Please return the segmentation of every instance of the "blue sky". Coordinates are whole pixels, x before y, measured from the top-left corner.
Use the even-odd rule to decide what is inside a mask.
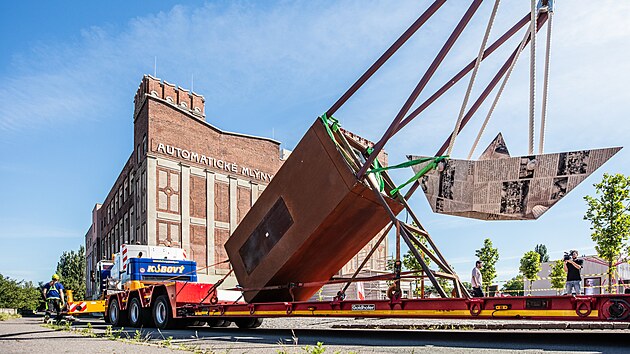
[[[0,274],[37,281],[49,278],[62,251],[79,247],[90,224],[91,211],[95,203],[103,200],[132,150],[132,100],[143,73],[153,74],[157,57],[157,77],[194,90],[206,97],[207,120],[221,129],[276,138],[291,150],[318,114],[324,112],[427,6],[431,1],[356,1],[331,2],[293,1],[185,1],[170,1],[48,2],[1,2],[0,7],[0,95],[0,186]],[[628,145],[630,130],[628,119],[630,56],[630,2],[603,0],[596,6],[585,0],[557,1],[554,25],[549,110],[545,151],[550,152]],[[500,280],[517,275],[519,257],[538,243],[546,244],[553,258],[574,247],[586,254],[594,253],[588,222],[581,220],[587,208],[581,197],[595,193],[592,184],[600,181],[602,172],[630,174],[627,149],[623,150],[536,222],[485,222],[433,214],[420,193],[411,201],[413,206],[449,261],[465,279],[484,238],[491,238],[502,254],[497,266]],[[378,140],[467,6],[462,1],[450,1],[379,73],[336,114],[345,127],[372,140]],[[406,154],[433,154],[453,128],[467,81],[462,82],[398,135],[387,146],[391,162],[402,162]],[[528,72],[529,50],[525,51],[480,144],[478,153],[501,130],[513,156],[527,154]],[[419,100],[425,98],[476,55],[493,2],[486,1]],[[529,7],[526,1],[503,0],[490,41],[526,14]],[[473,95],[478,94],[522,36],[518,35],[483,64]],[[452,156],[464,159],[489,105],[485,105],[458,139]],[[393,175],[399,183],[411,176],[410,169]]]

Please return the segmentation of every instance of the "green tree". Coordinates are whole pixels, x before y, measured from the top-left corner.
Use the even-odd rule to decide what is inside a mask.
[[[502,292],[505,292],[511,295],[519,296],[523,296],[524,294],[524,284],[523,275],[520,274],[515,277],[509,280],[505,283],[501,289]]]
[[[547,251],[547,247],[543,244],[539,244],[535,246],[534,251],[538,253],[539,253],[541,262],[548,262],[549,260],[549,256]]]
[[[493,244],[491,240],[487,238],[484,241],[483,247],[475,251],[475,254],[479,260],[483,262],[483,265],[481,270],[482,278],[482,286],[485,288],[492,284],[493,280],[497,277],[495,266],[499,258],[499,253],[497,248],[493,248]]]
[[[567,275],[564,269],[564,260],[558,260],[553,263],[549,275],[552,288],[555,289],[559,294],[564,287],[566,283],[566,277]]]
[[[529,289],[531,293],[531,290],[533,281],[538,279],[538,274],[541,270],[540,259],[540,254],[534,251],[528,251],[523,256],[520,261],[520,265],[519,269],[525,278],[529,280]]]
[[[410,249],[403,256],[402,261],[402,265],[404,270],[412,271],[418,276],[423,276],[424,272],[420,263]],[[425,290],[425,294],[428,293],[427,289],[427,285],[425,285],[425,279],[421,277],[420,282],[420,287],[416,286],[415,292],[415,296],[420,296],[422,292],[422,287]],[[422,255],[423,260],[428,267],[431,263],[431,258],[422,251],[421,248],[414,243],[414,246],[418,252]],[[425,248],[430,249],[428,242],[425,237],[414,232],[414,235],[420,242]],[[417,226],[414,221],[412,224]],[[416,285],[419,283],[416,280]],[[393,270],[393,263],[392,268]]]
[[[410,249],[402,256],[402,265],[404,270],[413,271],[417,275],[422,276],[424,273],[421,265]],[[438,277],[437,280],[441,287],[442,287],[446,294],[450,294],[453,289],[453,280]],[[422,256],[423,260],[429,267],[431,263],[431,258],[421,250],[421,248],[414,244],[414,246]],[[430,249],[428,242],[422,235],[415,234],[416,238],[428,249]],[[436,291],[432,285],[424,285],[425,291],[425,295]],[[392,259],[387,266],[387,270],[393,270],[394,259]],[[415,295],[420,295],[421,290],[416,287]],[[440,266],[439,271],[446,272]]]
[[[9,308],[23,310],[34,310],[38,307],[41,297],[39,291],[31,282],[19,281],[4,276],[0,273],[0,308]]]
[[[65,251],[61,256],[57,266],[57,273],[61,278],[60,280],[66,289],[73,291],[73,296],[75,300],[84,300],[86,292],[85,273],[86,268],[85,249],[81,245],[78,251]]]
[[[403,255],[402,264],[405,270],[414,271],[418,275],[422,274],[423,270],[420,264],[410,249]],[[424,261],[428,267],[431,263],[431,259],[425,254],[423,252],[418,246],[414,244],[414,246],[423,257],[423,261]],[[428,248],[428,241],[424,237],[416,235],[416,237],[424,246]]]
[[[588,205],[588,209],[583,219],[591,221],[591,228],[592,232],[591,237],[596,244],[595,248],[599,256],[608,262],[608,292],[610,293],[612,289],[612,275],[615,268],[615,263],[621,254],[625,241],[627,241],[630,230],[630,216],[628,212],[630,204],[630,177],[627,177],[622,174],[616,174],[612,175],[604,174],[601,182],[594,185],[596,192],[596,197],[586,196],[584,198]]]

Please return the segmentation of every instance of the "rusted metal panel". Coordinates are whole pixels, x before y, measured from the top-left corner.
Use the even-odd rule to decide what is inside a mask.
[[[323,123],[318,119],[307,132],[285,163],[228,240],[225,246],[237,279],[242,287],[253,290],[245,292],[244,299],[249,302],[288,301],[305,301],[318,290],[319,286],[293,288],[293,297],[288,289],[259,290],[264,287],[281,286],[298,282],[323,282],[329,279],[387,225],[390,219],[367,185],[357,180],[354,169],[348,164],[329,135]],[[387,197],[388,202],[396,214],[404,208],[399,202]]]

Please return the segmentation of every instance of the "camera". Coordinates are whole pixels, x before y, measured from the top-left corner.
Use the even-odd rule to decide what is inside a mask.
[[[571,256],[571,252],[564,252],[563,261],[567,261],[571,259],[572,258]]]

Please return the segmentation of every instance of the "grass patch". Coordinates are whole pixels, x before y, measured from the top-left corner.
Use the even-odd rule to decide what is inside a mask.
[[[17,314],[0,313],[0,321],[10,320],[11,319],[21,318],[21,315]]]
[[[282,348],[275,351],[278,354],[322,354],[326,353],[326,349],[323,342],[317,342],[316,346],[309,346],[309,345],[299,348],[293,348],[298,350],[296,351],[290,351],[290,348],[285,347],[284,343],[278,343]],[[338,350],[331,353],[336,354],[340,354],[344,353],[351,354],[356,354],[354,351],[344,352]]]

